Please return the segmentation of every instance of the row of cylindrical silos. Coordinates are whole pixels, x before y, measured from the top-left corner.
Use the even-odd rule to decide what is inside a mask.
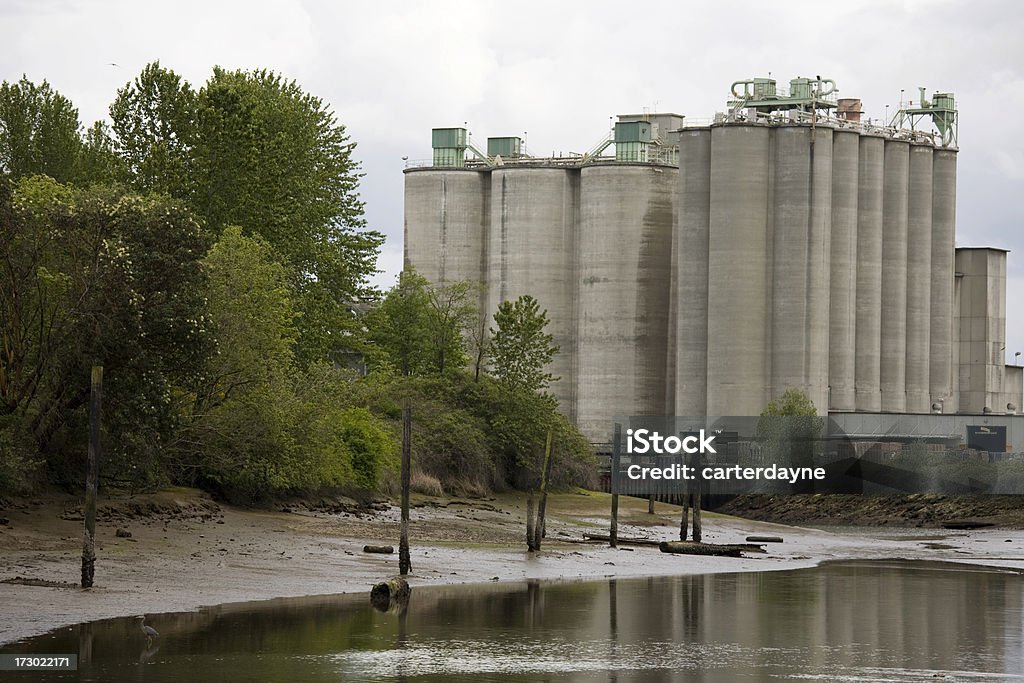
[[[928,413],[936,402],[948,413],[957,409],[952,362],[956,151],[858,131],[824,126],[738,124],[684,131],[680,145],[679,223],[676,229],[677,299],[674,408],[677,415],[759,414],[766,403],[793,387],[805,391],[820,410],[869,412]]]
[[[530,293],[549,312],[550,330],[561,350],[549,371],[560,378],[551,388],[565,412],[587,434],[601,441],[614,417],[634,415],[755,415],[790,387],[806,391],[820,411],[928,413],[937,401],[946,413],[956,411],[953,354],[956,151],[831,125],[730,123],[681,131],[678,167],[641,163],[534,163],[493,167],[409,169],[406,174],[406,263],[434,282],[482,282],[481,309],[489,321],[500,302]]]
[[[657,415],[672,411],[666,406],[672,240],[678,169],[658,164],[603,163],[581,166],[548,165],[510,166],[487,169],[417,169],[406,174],[405,262],[434,283],[468,280],[482,283],[481,309],[489,325],[499,304],[526,294],[534,296],[550,318],[548,329],[560,349],[548,371],[558,378],[550,388],[564,412],[588,434],[603,433],[616,415]]]

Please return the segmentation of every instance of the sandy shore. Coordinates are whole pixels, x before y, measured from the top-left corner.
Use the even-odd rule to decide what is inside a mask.
[[[397,543],[398,511],[394,506],[366,512],[337,506],[279,512],[260,512],[217,505],[195,491],[177,490],[129,500],[108,501],[98,524],[98,558],[95,589],[0,584],[0,645],[80,622],[138,614],[193,610],[208,605],[282,597],[367,591],[374,583],[397,573],[397,555],[363,554],[363,544]],[[662,554],[656,548],[577,543],[585,532],[607,533],[608,498],[607,494],[559,494],[549,499],[548,538],[541,553],[527,554],[524,541],[524,498],[504,495],[489,501],[420,499],[412,512],[412,586],[534,579],[570,580],[725,572],[795,569],[830,560],[896,558],[942,560],[1024,569],[1024,531],[997,529],[964,532],[912,529],[846,529],[829,531],[785,526],[704,513],[704,541],[719,543],[742,542],[748,534],[783,535],[785,543],[769,545],[767,554],[738,558],[699,557]],[[82,524],[73,500],[52,497],[35,503],[14,503],[1,510],[0,539],[0,581],[20,578],[74,584],[79,580]],[[678,538],[679,508],[659,503],[655,515],[648,514],[645,500],[622,498],[620,535],[665,540]],[[131,538],[116,537],[118,528],[131,532]]]

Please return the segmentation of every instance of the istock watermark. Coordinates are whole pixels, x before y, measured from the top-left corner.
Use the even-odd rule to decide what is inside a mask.
[[[772,495],[798,493],[892,494],[896,493],[985,494],[1024,494],[1024,453],[1012,445],[1024,446],[1024,419],[1019,416],[914,416],[856,415],[849,416],[751,417],[720,416],[615,418],[604,462],[616,493],[642,495],[696,492],[719,494],[763,493]]]
[[[659,432],[646,429],[627,429],[627,452],[631,454],[674,454],[717,453],[712,445],[715,435],[705,435],[705,430],[701,429],[698,434],[662,436]]]

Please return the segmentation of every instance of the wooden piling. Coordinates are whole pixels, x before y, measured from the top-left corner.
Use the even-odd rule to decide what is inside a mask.
[[[93,366],[91,373],[91,387],[89,409],[89,431],[84,512],[84,531],[81,570],[81,587],[90,589],[94,584],[95,556],[95,529],[98,487],[98,465],[101,453],[100,431],[101,421],[103,366]]]

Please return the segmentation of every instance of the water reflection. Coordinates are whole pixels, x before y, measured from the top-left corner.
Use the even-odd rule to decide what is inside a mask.
[[[921,562],[853,562],[787,572],[750,573],[561,584],[531,583],[414,589],[408,608],[377,613],[364,595],[228,605],[193,613],[152,615],[149,620],[162,636],[149,648],[131,618],[78,626],[4,649],[5,653],[79,653],[79,673],[33,675],[33,680],[84,680],[525,681],[659,681],[813,680],[832,681],[1017,680],[1024,676],[1024,584],[1020,575],[1010,571]]]

